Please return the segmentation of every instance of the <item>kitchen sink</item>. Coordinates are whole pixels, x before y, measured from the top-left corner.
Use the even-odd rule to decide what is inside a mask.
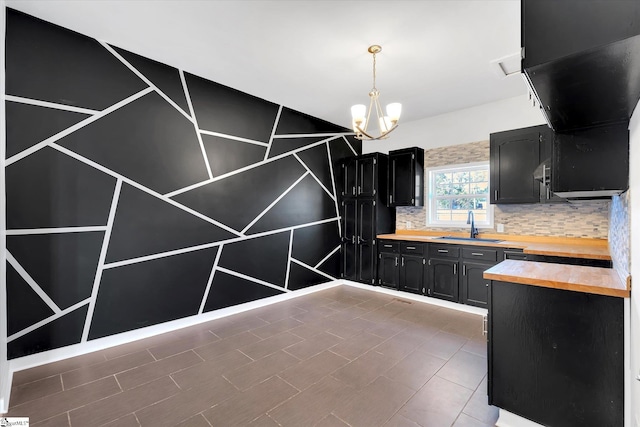
[[[436,239],[457,240],[464,241],[468,241],[473,242],[471,241],[482,242],[500,242],[503,240],[497,239],[490,239],[478,238],[462,237],[446,236],[442,236],[444,237],[439,237]]]

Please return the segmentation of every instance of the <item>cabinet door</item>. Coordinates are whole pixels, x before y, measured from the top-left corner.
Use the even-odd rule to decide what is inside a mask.
[[[429,295],[435,297],[455,302],[457,302],[459,294],[458,285],[458,260],[430,259],[429,262]]]
[[[377,162],[375,157],[364,157],[359,159],[358,160],[358,168],[357,187],[356,194],[360,197],[373,197],[376,193],[376,169]]]
[[[340,194],[344,197],[355,197],[357,189],[357,160],[354,158],[350,158],[344,160],[341,165],[342,173],[341,185],[341,189]]]
[[[491,134],[490,139],[490,169],[491,173],[490,186],[490,203],[504,204],[509,203],[538,203],[540,199],[540,187],[539,182],[533,178],[533,173],[540,163],[542,136],[541,131],[547,126],[537,126],[535,127]]]
[[[375,267],[376,255],[377,257],[375,242],[376,233],[375,232],[375,201],[371,199],[357,199],[357,206],[358,215],[357,222],[357,231],[356,240],[358,256],[358,263],[357,274],[358,280],[365,283],[374,284],[376,272]]]
[[[399,278],[399,256],[397,253],[381,252],[379,256],[378,277],[378,284],[387,287],[398,288]]]
[[[352,280],[356,280],[356,261],[357,253],[356,249],[357,245],[356,241],[357,235],[357,204],[355,199],[346,199],[341,203],[342,207],[342,226],[343,234],[341,246],[342,266],[341,276],[346,279]]]
[[[408,255],[401,255],[400,282],[399,290],[403,290],[415,293],[423,294],[424,279],[423,275],[424,269],[424,259],[422,256]]]
[[[415,170],[414,153],[408,152],[403,152],[389,155],[390,165],[389,175],[390,201],[390,206],[410,206],[414,204],[414,196],[415,186],[414,182],[415,174]]]
[[[489,280],[483,278],[484,271],[494,265],[494,263],[468,262],[464,261],[462,265],[462,278],[461,295],[460,299],[462,303],[475,306],[486,308],[488,303],[488,296]]]

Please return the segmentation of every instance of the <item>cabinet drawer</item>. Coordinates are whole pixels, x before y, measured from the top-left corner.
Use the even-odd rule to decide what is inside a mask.
[[[406,254],[411,255],[413,254],[418,255],[422,255],[424,252],[424,244],[420,243],[406,242],[402,242],[400,245],[400,249],[402,254]]]
[[[459,258],[459,252],[460,248],[454,245],[433,245],[433,244],[429,246],[429,257],[442,257]]]
[[[399,253],[399,251],[400,243],[396,241],[380,240],[379,243],[379,252],[384,252]]]
[[[463,258],[466,259],[480,260],[491,261],[497,261],[497,250],[491,249],[483,249],[467,248],[463,248]]]

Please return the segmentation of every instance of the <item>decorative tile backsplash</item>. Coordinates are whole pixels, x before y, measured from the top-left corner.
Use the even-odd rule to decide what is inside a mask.
[[[618,196],[613,196],[611,203],[609,235],[609,248],[612,258],[614,268],[624,277],[630,274],[630,192],[628,191]]]
[[[504,224],[504,233],[509,234],[518,234],[527,235],[602,238],[608,238],[609,232],[610,200],[584,201],[562,204],[539,204],[495,205],[494,209],[494,224]],[[469,163],[489,160],[489,140],[425,150],[425,168],[440,166]],[[427,227],[426,222],[426,214],[427,206],[423,207],[396,207],[396,229],[408,229],[427,230],[447,232],[452,231],[468,231],[468,227],[464,228],[455,228]],[[496,232],[495,228],[492,230],[481,228],[480,232]],[[407,227],[407,221],[411,222],[411,227]],[[428,191],[428,182],[424,192]]]

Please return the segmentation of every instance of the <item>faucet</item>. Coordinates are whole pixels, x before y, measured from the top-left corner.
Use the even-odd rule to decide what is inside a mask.
[[[469,210],[468,213],[467,224],[471,224],[470,234],[470,238],[476,238],[478,234],[478,231],[474,223],[474,215],[473,211]]]

